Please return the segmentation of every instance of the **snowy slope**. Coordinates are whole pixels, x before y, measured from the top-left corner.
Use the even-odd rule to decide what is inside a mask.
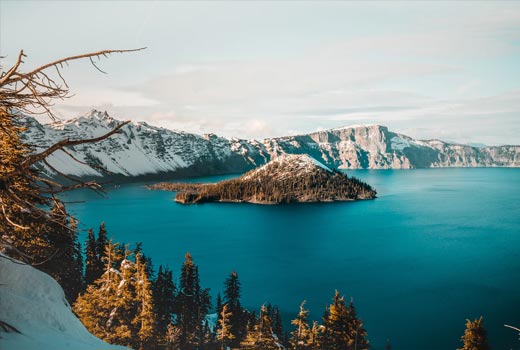
[[[343,169],[399,169],[441,167],[468,167],[497,166],[520,167],[520,146],[474,147],[466,145],[451,144],[437,140],[415,140],[407,136],[389,131],[387,127],[379,125],[360,125],[326,130],[303,135],[266,139],[261,141],[219,137],[214,134],[198,135],[152,126],[144,122],[134,122],[123,127],[120,133],[98,143],[72,147],[68,151],[83,163],[100,165],[112,174],[128,177],[163,174],[170,176],[197,176],[244,172],[264,164],[282,154],[307,154],[327,167]],[[20,119],[27,129],[22,137],[25,141],[36,146],[35,151],[65,138],[77,139],[94,137],[108,132],[121,122],[103,112],[93,110],[86,115],[66,121],[43,125],[28,116]],[[103,173],[95,167],[71,161],[64,152],[58,152],[49,158],[50,164],[63,173],[80,176],[105,176],[110,174]],[[50,175],[54,172],[47,168]]]
[[[255,152],[255,157],[248,157],[254,147],[250,142],[243,140],[222,138],[212,134],[201,136],[152,126],[144,122],[134,122],[122,127],[121,132],[95,144],[86,144],[70,148],[69,152],[81,162],[100,165],[111,173],[127,176],[135,176],[148,174],[169,173],[191,168],[200,173],[228,172],[238,168],[251,168],[266,161],[259,152]],[[112,118],[106,113],[93,110],[86,115],[63,122],[41,125],[34,118],[26,117],[22,122],[28,127],[23,137],[27,143],[37,146],[36,151],[65,138],[76,139],[84,139],[100,136],[112,130],[120,121]],[[93,167],[70,161],[70,157],[59,151],[49,158],[49,163],[63,173],[80,176],[102,176],[101,171]]]
[[[123,347],[110,345],[91,335],[72,312],[65,298],[63,290],[55,280],[48,275],[35,269],[30,266],[11,260],[0,254],[0,319],[19,330],[22,334],[14,333],[0,333],[0,350],[89,350],[128,349]]]

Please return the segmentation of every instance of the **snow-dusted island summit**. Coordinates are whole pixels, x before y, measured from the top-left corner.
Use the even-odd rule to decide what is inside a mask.
[[[372,199],[376,197],[376,191],[369,185],[359,180],[329,168],[308,155],[282,155],[266,164],[243,175],[238,178],[214,183],[203,184],[199,183],[161,183],[148,187],[154,189],[178,191],[174,200],[184,204],[193,203],[216,202],[244,202],[262,204],[273,204],[299,202],[319,202],[346,201],[362,199]]]

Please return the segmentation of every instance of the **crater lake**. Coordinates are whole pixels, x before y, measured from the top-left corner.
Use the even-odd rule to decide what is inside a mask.
[[[223,291],[223,282],[231,271],[237,271],[242,285],[242,305],[256,311],[264,302],[280,306],[286,330],[291,330],[290,321],[296,314],[301,301],[306,300],[312,319],[320,321],[326,306],[331,302],[335,289],[354,301],[359,315],[363,320],[373,349],[384,349],[388,338],[394,350],[432,350],[460,348],[466,318],[483,317],[493,349],[518,349],[518,335],[503,324],[520,325],[520,169],[500,168],[451,168],[445,169],[396,170],[359,170],[346,172],[376,187],[378,199],[352,202],[273,205],[218,203],[183,205],[173,202],[173,192],[147,190],[144,183],[127,184],[108,189],[105,198],[81,189],[62,197],[69,202],[68,209],[79,221],[81,241],[85,240],[87,229],[91,227],[97,232],[101,221],[105,221],[108,233],[115,241],[129,243],[142,242],[144,253],[153,258],[154,267],[169,265],[177,279],[186,252],[190,252],[199,268],[202,287],[210,287],[214,305],[217,293]],[[234,176],[219,176],[186,180],[201,182],[216,181]]]

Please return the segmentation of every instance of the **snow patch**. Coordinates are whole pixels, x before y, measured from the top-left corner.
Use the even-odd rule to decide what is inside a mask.
[[[88,350],[129,349],[124,347],[111,345],[102,341],[89,333],[72,311],[65,298],[63,290],[52,277],[30,266],[0,254],[0,319],[19,330],[22,334],[0,332],[0,349],[5,350]]]

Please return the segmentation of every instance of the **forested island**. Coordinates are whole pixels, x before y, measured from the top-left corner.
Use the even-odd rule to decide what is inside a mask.
[[[347,201],[376,198],[376,191],[369,185],[353,177],[349,177],[345,174],[327,167],[308,155],[287,154],[274,159],[265,165],[251,171],[235,179],[227,180],[216,183],[172,183],[164,182],[149,186],[148,189],[176,191],[175,201],[184,204],[212,202],[245,202],[259,204],[273,204],[303,202],[322,202]]]

